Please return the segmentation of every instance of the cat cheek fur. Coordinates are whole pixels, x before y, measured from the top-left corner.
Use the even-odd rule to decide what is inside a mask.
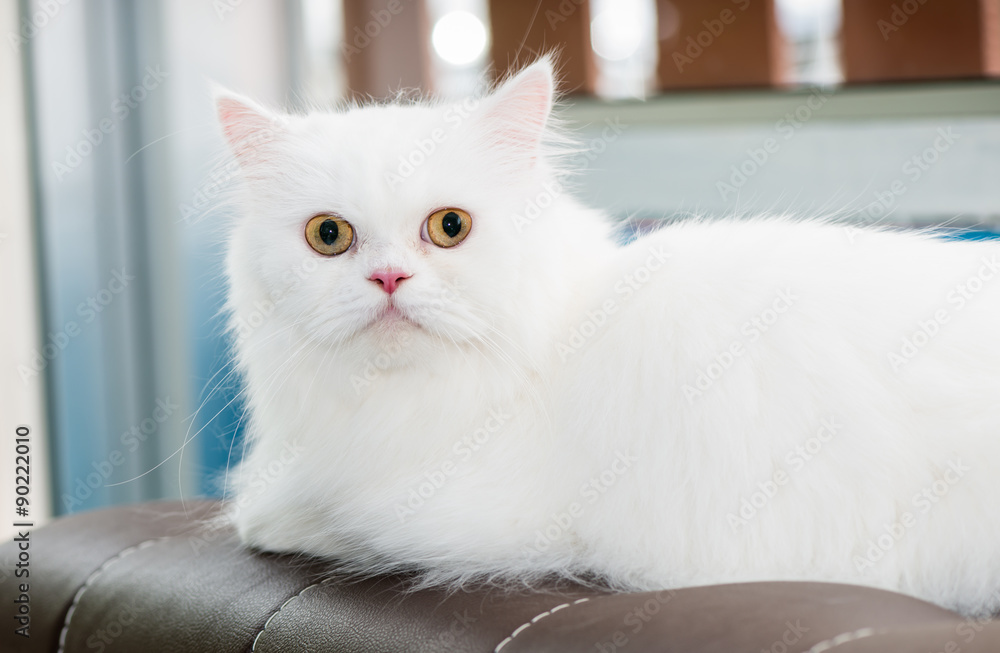
[[[529,583],[547,575],[597,574],[612,587],[631,590],[756,580],[821,580],[863,584],[903,591],[970,614],[986,614],[1000,605],[1000,523],[993,508],[1000,486],[1000,274],[997,243],[950,242],[924,234],[862,229],[776,217],[669,225],[624,247],[614,246],[607,217],[579,204],[565,190],[560,164],[572,149],[551,117],[552,63],[542,59],[460,114],[453,104],[395,104],[277,118],[236,95],[220,94],[220,121],[244,175],[228,254],[229,308],[250,419],[245,460],[233,473],[231,515],[244,542],[263,549],[325,555],[346,571],[368,574],[418,568],[427,584],[497,579]],[[378,264],[413,266],[396,295],[422,326],[403,327],[387,340],[368,325],[386,297],[366,276]],[[358,230],[356,248],[332,260],[316,256],[303,243],[303,222],[318,211],[335,211]],[[427,213],[448,205],[469,210],[475,221],[469,239],[452,250],[439,249],[418,238]],[[886,355],[942,308],[949,312],[930,343],[896,369]],[[998,276],[960,306],[945,300],[978,269]],[[401,164],[439,129],[447,130],[421,165],[400,176]],[[307,275],[288,275],[309,260]]]

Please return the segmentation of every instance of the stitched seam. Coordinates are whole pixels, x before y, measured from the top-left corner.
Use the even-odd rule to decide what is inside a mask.
[[[498,653],[515,638],[520,635],[529,628],[541,620],[561,610],[571,606],[589,601],[591,598],[583,598],[569,603],[564,603],[537,615],[517,628],[506,638],[498,644],[494,650],[494,653]]]
[[[276,611],[272,613],[266,621],[262,629],[255,635],[252,646],[251,652],[256,651],[258,643],[272,621],[288,604],[305,594],[308,590],[331,582],[334,579],[328,579],[314,583],[304,588],[296,594],[287,599]]]
[[[147,540],[122,550],[114,556],[105,561],[101,566],[90,574],[75,594],[65,617],[59,637],[58,653],[64,653],[71,620],[85,591],[94,583],[99,576],[115,563],[125,557],[140,550],[176,536],[164,536]]]
[[[867,627],[854,631],[841,634],[835,637],[818,643],[809,649],[807,653],[821,653],[832,649],[849,642],[881,634],[889,631],[885,628],[877,629],[871,627]]]

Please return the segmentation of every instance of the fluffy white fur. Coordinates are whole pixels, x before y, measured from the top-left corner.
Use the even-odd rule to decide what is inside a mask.
[[[996,610],[1000,585],[1000,296],[1000,248],[996,243],[948,241],[931,235],[777,218],[673,223],[624,247],[613,244],[609,219],[569,196],[558,162],[567,145],[552,127],[553,69],[544,58],[478,101],[455,105],[406,102],[281,117],[229,93],[216,99],[223,128],[243,170],[240,220],[232,227],[228,263],[232,324],[250,417],[249,447],[238,475],[232,513],[243,541],[258,548],[325,555],[353,572],[420,569],[429,582],[536,579],[544,575],[599,579],[615,588],[644,589],[767,579],[836,580],[902,591],[971,614]],[[312,252],[302,233],[308,218],[326,212],[342,215],[357,231],[349,252],[329,259]],[[475,218],[470,236],[456,248],[441,249],[421,238],[423,220],[441,207],[462,207]],[[367,277],[387,265],[413,274],[391,298],[406,320],[384,315],[390,297]],[[420,151],[433,151],[411,171],[400,162]]]

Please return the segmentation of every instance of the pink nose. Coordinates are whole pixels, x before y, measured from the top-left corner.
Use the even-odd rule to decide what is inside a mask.
[[[370,275],[369,279],[379,285],[388,294],[393,294],[403,280],[411,277],[412,275],[408,273],[391,269],[386,269],[382,270],[377,270]]]

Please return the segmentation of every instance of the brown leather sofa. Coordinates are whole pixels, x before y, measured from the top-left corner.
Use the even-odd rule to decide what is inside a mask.
[[[0,604],[2,608],[0,651],[209,652],[288,651],[400,652],[404,651],[508,653],[540,652],[815,653],[1000,653],[1000,623],[967,620],[951,612],[903,595],[852,586],[817,583],[754,583],[691,588],[656,593],[608,594],[575,587],[511,594],[488,589],[474,592],[408,591],[404,577],[359,581],[329,576],[316,560],[249,552],[239,547],[230,530],[211,527],[207,521],[219,504],[160,502],[85,513],[61,519],[29,534],[28,579],[14,577],[21,541],[0,544]],[[16,635],[18,613],[24,604],[27,595],[30,637]]]

